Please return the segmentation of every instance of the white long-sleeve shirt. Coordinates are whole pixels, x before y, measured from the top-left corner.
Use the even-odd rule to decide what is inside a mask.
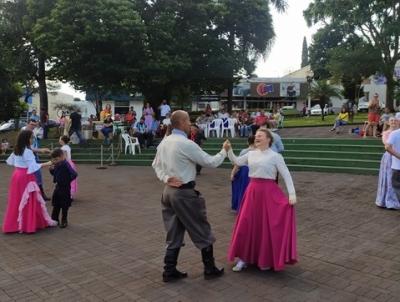
[[[162,140],[157,149],[157,152],[154,160],[152,166],[155,171],[158,178],[165,183],[167,183],[169,177],[178,177],[184,184],[195,180],[196,176],[196,163],[204,167],[218,167],[224,160],[227,155],[225,150],[222,150],[214,156],[211,156],[202,150],[198,145],[181,134],[173,133]]]
[[[274,151],[270,149],[262,151],[258,149],[250,150],[242,156],[236,157],[231,149],[228,153],[228,156],[231,161],[238,166],[249,165],[249,177],[253,178],[276,179],[277,171],[281,175],[284,180],[286,187],[290,197],[296,197],[294,185],[289,171],[286,165],[282,156]]]
[[[6,161],[7,164],[18,168],[26,168],[28,169],[27,174],[31,174],[35,172],[41,168],[41,165],[37,163],[34,154],[32,150],[26,147],[22,155],[23,156],[18,156],[13,153],[10,155]]]

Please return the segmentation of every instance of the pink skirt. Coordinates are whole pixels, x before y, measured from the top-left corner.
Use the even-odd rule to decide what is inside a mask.
[[[297,262],[295,208],[289,204],[288,199],[279,187],[274,180],[255,178],[251,178],[249,185],[244,195],[240,209],[233,232],[228,254],[228,261],[234,261],[236,257],[250,264],[254,264],[261,268],[265,268],[269,267],[277,271],[284,269],[285,264],[293,264]]]
[[[36,182],[34,174],[27,174],[27,169],[21,168],[15,168],[11,179],[11,183],[9,189],[9,194],[7,207],[3,223],[2,229],[4,233],[11,233],[15,232],[26,233],[34,233],[39,229],[57,225],[57,222],[53,221],[48,214],[45,202],[42,197],[40,190]]]
[[[77,178],[71,182],[71,198],[75,198],[76,195],[78,191],[78,185]],[[74,171],[77,172],[77,170],[76,166],[72,160],[69,160],[68,162]]]

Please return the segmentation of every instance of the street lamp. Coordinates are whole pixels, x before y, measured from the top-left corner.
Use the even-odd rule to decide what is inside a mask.
[[[313,80],[314,76],[314,74],[312,70],[310,70],[309,72],[308,70],[306,77],[308,85],[308,114],[310,117],[311,111],[311,93],[310,95],[311,88],[311,84]]]

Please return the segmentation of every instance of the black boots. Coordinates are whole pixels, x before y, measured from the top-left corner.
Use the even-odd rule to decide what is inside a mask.
[[[224,268],[220,269],[218,269],[215,265],[215,263],[213,255],[213,246],[211,245],[201,250],[202,258],[204,265],[204,279],[208,280],[211,279],[217,278],[223,275],[224,273]]]
[[[176,269],[177,261],[180,249],[179,248],[177,249],[167,249],[166,252],[164,260],[165,266],[164,265],[163,280],[165,282],[169,282],[188,277],[186,272],[181,272]]]
[[[47,197],[45,193],[42,185],[39,185],[40,191],[42,196],[45,201],[49,201],[50,199],[51,198]]]

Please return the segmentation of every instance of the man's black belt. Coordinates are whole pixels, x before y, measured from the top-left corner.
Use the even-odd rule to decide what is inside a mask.
[[[191,181],[189,182],[184,184],[179,187],[179,189],[194,189],[196,184],[195,181]]]

